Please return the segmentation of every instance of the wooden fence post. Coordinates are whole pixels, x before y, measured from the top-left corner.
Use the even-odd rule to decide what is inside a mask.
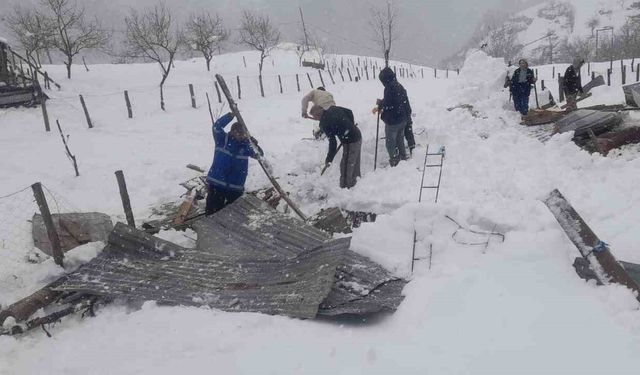
[[[91,120],[86,104],[82,95],[79,95],[80,100],[86,119],[88,126],[89,129],[93,128],[93,126]]]
[[[552,76],[554,79],[556,75],[555,72],[555,66],[556,65],[552,66]]]
[[[364,69],[365,71],[366,79],[368,80],[370,79],[369,75],[368,68],[366,65]]]
[[[591,79],[594,80],[595,78],[595,71],[592,71],[591,74]]]
[[[191,104],[192,108],[196,108],[196,102],[194,90],[193,84],[189,84],[189,89],[191,101]]]
[[[135,223],[128,192],[124,175],[122,169],[115,172],[122,202],[126,217],[127,222],[130,227],[135,228]]]
[[[343,69],[339,69],[338,71],[340,74],[342,81],[343,82],[345,82],[345,80],[342,70]]]
[[[437,70],[438,69],[434,68],[434,78],[437,78]]]
[[[240,78],[241,77],[237,76],[238,99],[240,100],[241,98],[241,91]]]
[[[332,84],[336,85],[335,84],[335,81],[333,77],[333,75],[330,69],[328,71],[330,78],[332,82]]]
[[[220,90],[218,84],[216,80],[214,83],[214,87],[215,87],[218,99],[218,102],[221,103],[222,103]]]
[[[623,65],[622,68],[621,72],[622,78],[621,76],[622,81],[622,85],[625,85],[626,83],[626,65]]]
[[[611,79],[612,69],[608,69],[607,72],[607,85],[610,86],[611,86]]]
[[[45,71],[44,76],[45,83],[45,87],[46,89],[50,89],[50,83],[48,75],[48,72]]]
[[[310,84],[311,89],[315,88],[313,87],[313,83],[312,81],[309,73],[306,73],[306,74],[308,78],[308,80]]]
[[[325,83],[323,79],[322,72],[321,70],[318,70],[320,80],[323,87],[325,87]]]
[[[636,70],[636,82],[639,82],[640,80],[640,62],[638,65],[637,63]]]
[[[279,83],[280,93],[283,94],[283,89],[281,77],[282,76],[278,75],[278,79]]]
[[[352,83],[353,79],[351,73],[349,69],[349,67],[347,67],[347,72],[350,80]]]
[[[564,77],[563,77],[559,74],[558,73],[558,78],[559,96],[559,101],[561,102],[565,100],[564,85]]]
[[[421,73],[423,80],[424,78],[424,70],[425,69],[421,68]]]
[[[53,257],[56,264],[63,267],[64,254],[62,250],[59,237],[55,228],[53,220],[40,182],[37,182],[31,186],[38,206],[43,219],[51,246]]]
[[[243,57],[244,67],[247,68],[246,58],[243,54]]]
[[[446,72],[446,77],[448,80],[449,76],[449,70],[447,67]]]
[[[41,88],[40,88],[38,84],[38,89],[42,113],[45,126],[45,130],[48,132],[50,131],[50,125],[48,113],[46,105],[46,98],[43,93]]]
[[[543,80],[541,80],[541,90],[544,91],[545,89],[545,81]]]
[[[297,74],[295,75],[296,77],[297,91],[299,92],[301,91],[299,79],[299,75]]]
[[[133,116],[132,111],[131,101],[130,103],[129,95],[127,90],[124,91],[124,96],[128,114],[128,118],[130,118],[130,120]]]

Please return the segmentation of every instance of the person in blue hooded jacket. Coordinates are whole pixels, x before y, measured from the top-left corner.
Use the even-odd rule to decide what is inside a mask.
[[[257,157],[263,154],[255,139],[249,137],[240,123],[234,123],[228,133],[223,129],[236,117],[231,113],[227,113],[216,121],[213,125],[213,136],[215,144],[215,150],[213,162],[207,176],[208,190],[205,214],[210,215],[222,209],[227,205],[232,203],[243,195],[245,182],[248,174],[248,159]],[[252,147],[252,141],[258,149],[258,154]]]
[[[528,63],[526,59],[521,59],[519,62],[519,68],[515,70],[514,74],[511,78],[511,87],[510,87],[514,103],[515,110],[521,113],[522,116],[527,116],[529,109],[529,101],[531,90],[531,86],[536,83],[536,79],[533,70],[529,68]]]

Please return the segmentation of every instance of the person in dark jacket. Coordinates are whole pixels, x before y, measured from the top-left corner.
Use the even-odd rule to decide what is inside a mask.
[[[524,116],[528,115],[529,107],[529,99],[531,91],[531,86],[537,82],[533,70],[528,67],[528,63],[526,59],[521,59],[519,62],[519,68],[515,70],[511,78],[511,91],[514,103],[515,110],[519,112]]]
[[[360,165],[362,137],[360,132],[355,123],[352,111],[346,108],[336,106],[332,106],[326,110],[319,106],[314,106],[309,113],[320,121],[319,127],[326,136],[329,142],[329,149],[325,161],[325,166],[329,166],[333,161],[337,152],[337,138],[341,143],[343,151],[340,167],[340,188],[352,188],[357,183],[357,178],[361,176]]]
[[[581,68],[584,64],[584,59],[578,57],[574,59],[573,64],[568,67],[565,73],[563,87],[566,97],[567,105],[566,110],[568,113],[577,109],[577,98],[578,94],[583,95],[583,89],[581,79]]]
[[[205,214],[210,215],[220,210],[243,195],[245,182],[248,174],[248,158],[257,158],[258,154],[252,147],[251,140],[257,146],[255,139],[249,138],[241,124],[236,122],[232,125],[229,134],[223,130],[234,118],[233,113],[228,113],[217,120],[213,126],[213,136],[215,144],[215,150],[213,163],[207,175],[208,190]],[[262,150],[258,148],[258,153],[262,155]]]
[[[397,80],[396,75],[391,68],[387,67],[379,73],[379,78],[384,86],[384,95],[383,99],[378,99],[376,110],[381,111],[381,118],[385,124],[386,147],[389,154],[390,162],[391,166],[396,166],[400,160],[407,160],[407,155],[404,143],[403,134],[407,141],[411,152],[415,147],[415,141],[412,129],[412,121],[411,117],[412,111],[406,90]]]

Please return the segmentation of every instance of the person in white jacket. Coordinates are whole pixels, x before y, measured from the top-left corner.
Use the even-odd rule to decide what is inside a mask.
[[[309,103],[313,103],[314,106],[320,106],[323,110],[327,110],[331,107],[336,105],[332,94],[326,91],[324,87],[319,87],[316,89],[312,90],[302,98],[302,108],[301,110],[303,118],[314,118],[309,116],[308,112]]]

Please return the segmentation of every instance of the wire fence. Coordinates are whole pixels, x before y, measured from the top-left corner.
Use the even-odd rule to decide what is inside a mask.
[[[41,214],[35,199],[32,187],[28,186],[12,193],[0,196],[0,257],[10,253],[14,258],[17,254],[27,256],[32,261],[43,260],[47,258],[43,253],[37,252],[38,256],[33,257],[34,242],[33,235],[33,221],[35,216]],[[80,212],[79,208],[66,198],[43,185],[43,191],[54,221],[59,220],[59,214],[75,212]]]

